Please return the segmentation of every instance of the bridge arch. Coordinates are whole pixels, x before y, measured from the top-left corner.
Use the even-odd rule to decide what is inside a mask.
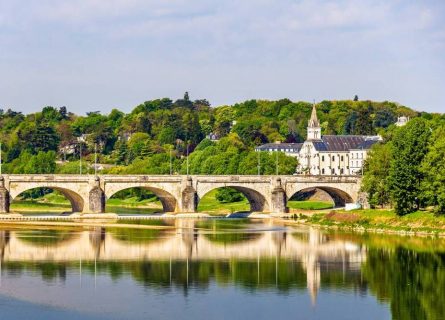
[[[37,189],[49,189],[57,191],[61,193],[71,204],[72,212],[83,212],[85,205],[86,201],[85,201],[84,197],[75,191],[64,187],[43,184],[36,186],[30,185],[32,186],[25,187],[18,189],[14,189],[10,194],[11,200],[11,204],[18,197],[25,192]]]
[[[223,185],[216,185],[205,188],[198,189],[198,206],[200,201],[205,195],[214,190],[222,188],[231,188],[236,190],[243,194],[248,201],[250,205],[250,211],[255,212],[259,212],[268,211],[270,209],[268,200],[265,195],[258,191],[247,187],[241,186],[234,184],[225,184]]]
[[[171,193],[159,187],[150,186],[142,185],[136,184],[138,185],[126,185],[113,188],[105,191],[106,200],[110,199],[114,195],[121,191],[137,188],[149,191],[153,193],[157,197],[161,203],[163,208],[163,212],[176,212],[178,208],[178,199]]]
[[[353,203],[354,201],[352,196],[346,191],[338,187],[324,186],[318,186],[314,186],[306,187],[299,188],[301,189],[294,190],[288,193],[288,200],[294,197],[304,193],[309,192],[315,189],[321,190],[328,194],[332,199],[336,207],[344,207],[346,203]]]

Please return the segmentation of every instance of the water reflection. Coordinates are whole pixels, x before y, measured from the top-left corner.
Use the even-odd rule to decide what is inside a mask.
[[[46,283],[70,290],[73,286],[69,279],[77,279],[84,284],[93,281],[95,289],[98,281],[102,287],[108,278],[115,283],[123,280],[128,291],[128,279],[135,285],[164,294],[179,293],[186,297],[192,292],[206,293],[209,297],[218,288],[236,288],[244,292],[243,298],[258,293],[269,295],[309,295],[307,305],[323,311],[327,295],[338,302],[346,295],[350,299],[372,298],[375,304],[366,303],[372,310],[371,315],[388,305],[395,319],[436,319],[445,313],[445,307],[440,303],[445,285],[445,251],[441,251],[445,244],[440,240],[414,240],[391,237],[330,233],[307,227],[296,228],[279,224],[237,220],[229,221],[180,219],[167,221],[159,220],[141,228],[127,228],[111,227],[16,230],[0,230],[1,276],[2,285],[0,292],[6,294],[4,282],[14,289],[14,297],[30,300],[35,299],[40,303],[50,303],[42,296],[29,298],[29,285],[19,286],[20,281],[35,281],[39,277]],[[125,295],[124,291],[113,291],[106,295]],[[430,250],[433,243],[439,250]]]

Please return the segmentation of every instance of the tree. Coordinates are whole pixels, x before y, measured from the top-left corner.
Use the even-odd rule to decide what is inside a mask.
[[[361,106],[357,113],[357,117],[356,119],[354,128],[353,133],[359,135],[372,135],[374,132],[373,127],[372,116],[371,118],[372,112],[372,108],[369,102],[365,102],[365,104]]]
[[[395,210],[398,215],[404,215],[413,212],[418,208],[420,193],[420,187],[423,176],[421,169],[421,164],[428,150],[428,141],[430,134],[430,129],[426,120],[420,118],[416,118],[411,121],[405,126],[396,131],[392,142],[393,146],[392,150],[393,158],[391,162],[388,179],[391,192],[391,196],[395,206]]]
[[[391,203],[391,198],[388,178],[390,170],[390,165],[392,158],[392,143],[380,144],[381,143],[374,145],[367,158],[364,169],[364,175],[362,188],[368,195],[369,204],[373,207],[386,205]]]
[[[375,118],[374,121],[374,127],[386,128],[392,124],[396,123],[397,118],[395,114],[392,110],[388,108],[384,108],[376,112]]]
[[[59,111],[60,119],[65,120],[68,118],[68,114],[66,106],[63,106],[59,108]]]
[[[425,178],[422,184],[423,197],[429,204],[436,205],[437,212],[441,213],[445,213],[445,125],[443,124],[435,130],[431,136],[427,155],[425,157],[422,162],[421,171]]]
[[[220,203],[229,203],[242,201],[245,197],[240,192],[232,188],[228,187],[224,188],[221,188],[217,190],[215,197]]]
[[[162,129],[158,137],[158,140],[161,145],[166,144],[174,144],[177,137],[176,136],[175,131],[173,128],[169,127],[166,127]]]
[[[358,101],[359,99],[358,95],[355,95],[353,101]]]

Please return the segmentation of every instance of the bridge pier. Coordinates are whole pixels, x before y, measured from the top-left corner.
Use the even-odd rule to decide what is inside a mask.
[[[89,193],[89,213],[104,213],[105,211],[105,196],[104,192],[101,188],[100,185],[100,181],[99,177],[96,176],[92,187]]]
[[[182,192],[181,195],[181,208],[179,208],[179,211],[185,213],[195,213],[197,210],[197,206],[198,198],[196,190],[193,187],[192,179],[191,177],[187,177],[185,183],[185,187]]]
[[[5,213],[9,213],[10,211],[10,196],[9,192],[5,187],[4,179],[1,175],[0,177],[0,214]]]
[[[286,213],[287,211],[287,198],[285,190],[282,187],[280,178],[278,178],[276,182],[276,186],[273,188],[271,196],[271,201],[270,208],[272,213]]]

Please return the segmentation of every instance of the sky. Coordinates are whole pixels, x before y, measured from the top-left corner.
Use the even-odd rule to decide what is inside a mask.
[[[44,106],[67,106],[70,111],[80,114],[90,111],[109,112],[113,107],[128,112],[141,102],[162,97],[180,98],[186,90],[192,99],[208,99],[213,106],[236,103],[249,99],[282,99],[314,101],[354,98],[395,101],[420,111],[445,112],[445,0],[383,0],[343,0],[335,1],[313,0],[126,0],[0,0],[0,108],[10,108],[27,113],[38,111]]]

